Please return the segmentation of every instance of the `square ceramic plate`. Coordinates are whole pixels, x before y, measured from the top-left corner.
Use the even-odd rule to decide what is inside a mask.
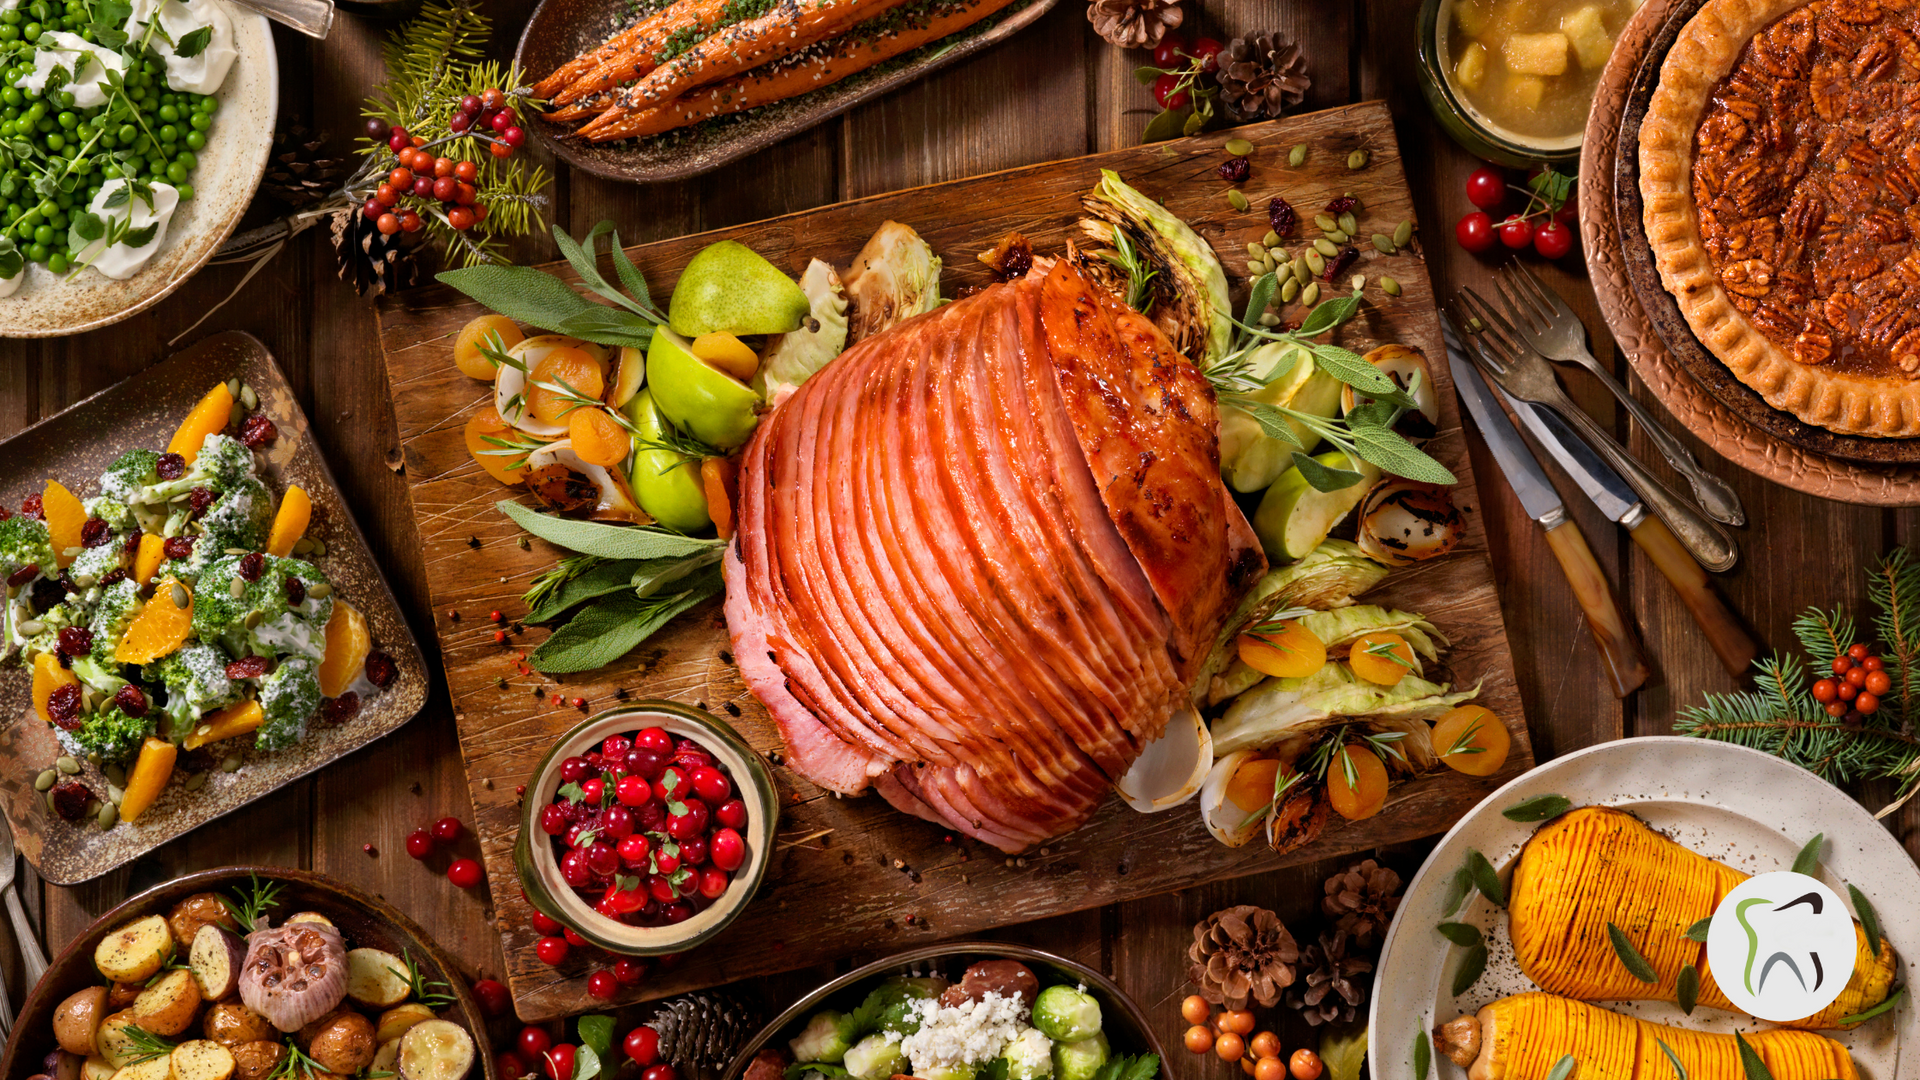
[[[393,655],[401,673],[392,686],[366,699],[358,715],[344,724],[314,723],[304,743],[274,754],[228,743],[182,753],[175,772],[207,774],[199,791],[187,791],[177,776],[137,823],[120,822],[105,833],[90,821],[72,825],[50,814],[32,782],[61,752],[51,730],[32,714],[27,670],[12,665],[0,668],[0,802],[21,851],[47,881],[64,886],[91,879],[332,762],[407,723],[425,703],[428,681],[421,653],[318,448],[291,387],[266,348],[249,334],[218,334],[1,442],[0,501],[12,509],[54,477],[84,499],[97,493],[97,476],[114,458],[133,447],[163,448],[182,419],[214,383],[238,378],[257,391],[261,411],[278,425],[279,439],[257,456],[263,479],[278,497],[292,483],[305,489],[314,503],[307,536],[325,543],[326,554],[313,559],[340,596],[367,618],[374,647]],[[107,781],[90,765],[79,777],[102,796]],[[219,761],[237,751],[245,763],[233,773],[219,771]]]

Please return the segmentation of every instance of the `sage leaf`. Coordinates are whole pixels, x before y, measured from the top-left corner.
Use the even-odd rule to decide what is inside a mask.
[[[651,343],[654,324],[632,314],[613,308],[589,303],[586,308],[557,322],[549,328],[556,332],[610,346],[645,348]]]
[[[658,313],[636,302],[607,282],[598,267],[598,241],[601,236],[612,233],[615,227],[611,220],[602,220],[593,227],[582,240],[576,241],[556,224],[552,228],[553,236],[564,257],[590,290],[650,322],[659,323]],[[613,240],[616,251],[618,247],[617,235]]]
[[[1824,838],[1824,833],[1819,833],[1807,842],[1797,855],[1791,867],[1792,872],[1805,875],[1812,875],[1817,866],[1819,850]]]
[[[1572,1074],[1576,1065],[1576,1060],[1572,1054],[1568,1054],[1559,1059],[1547,1075],[1547,1080],[1567,1080]]]
[[[1311,487],[1320,492],[1331,492],[1344,490],[1362,482],[1364,478],[1362,474],[1354,471],[1330,467],[1299,450],[1294,450],[1291,461]]]
[[[1442,899],[1442,908],[1445,915],[1451,916],[1457,912],[1472,888],[1472,878],[1468,870],[1463,867],[1455,872],[1449,880],[1448,887]]]
[[[724,548],[724,541],[689,537],[659,528],[618,525],[569,519],[541,513],[511,500],[501,500],[495,505],[519,526],[536,536],[568,549],[609,559],[635,559],[644,560],[684,556],[710,549]]]
[[[1350,424],[1356,450],[1360,457],[1387,472],[1415,481],[1439,485],[1451,485],[1457,482],[1457,477],[1428,454],[1414,447],[1402,437],[1388,428],[1363,422]]]
[[[1182,134],[1182,129],[1189,113],[1185,108],[1179,110],[1167,109],[1155,116],[1146,126],[1142,133],[1141,140],[1143,144],[1169,140]]]
[[[1492,865],[1483,854],[1474,849],[1469,849],[1466,858],[1466,868],[1475,887],[1495,906],[1504,908],[1506,904],[1505,888]]]
[[[1243,410],[1253,418],[1267,436],[1281,440],[1292,446],[1302,447],[1301,440],[1283,415],[1273,406],[1244,395],[1228,395],[1222,399],[1224,403]],[[1359,475],[1355,474],[1355,483]]]
[[[1573,807],[1571,801],[1559,794],[1542,794],[1515,804],[1502,811],[1503,816],[1512,821],[1527,823],[1545,821],[1565,813]]]
[[[1652,966],[1640,953],[1623,930],[1614,923],[1608,922],[1607,929],[1609,939],[1616,954],[1625,968],[1638,980],[1649,984],[1658,982],[1658,976]]]
[[[1698,972],[1694,965],[1688,964],[1683,967],[1679,973],[1677,987],[1677,1003],[1684,1013],[1690,1016],[1697,1003],[1700,982]]]
[[[1685,933],[1686,938],[1699,943],[1705,943],[1708,939],[1712,918],[1708,916],[1697,921],[1691,925]]]
[[[1431,1044],[1426,1031],[1422,1030],[1417,1033],[1414,1043],[1413,1052],[1413,1061],[1415,1076],[1415,1080],[1427,1080],[1431,1069]]]
[[[1302,340],[1318,336],[1350,320],[1358,310],[1360,299],[1357,295],[1348,295],[1335,298],[1315,307],[1302,322],[1294,336]],[[1383,393],[1396,389],[1385,375],[1348,351],[1375,379],[1386,385],[1379,387]],[[1337,371],[1332,371],[1335,377],[1344,382],[1350,381]],[[1316,358],[1323,347],[1315,347]],[[1360,384],[1353,383],[1358,390]]]
[[[489,264],[440,272],[435,278],[500,314],[554,332],[569,318],[599,306],[588,300],[558,278],[530,267]]]
[[[1877,956],[1880,950],[1882,934],[1877,912],[1866,896],[1855,886],[1849,883],[1847,887],[1849,895],[1867,938],[1873,955]]]
[[[677,616],[723,590],[723,581],[717,568],[710,568],[689,581],[685,590],[657,597],[618,596],[594,601],[529,654],[529,664],[543,673],[562,674],[599,669],[621,658]]]
[[[1675,1053],[1664,1041],[1656,1038],[1656,1041],[1674,1069],[1678,1080],[1689,1080],[1688,1072]]]
[[[1463,953],[1452,982],[1452,994],[1457,997],[1465,992],[1475,984],[1484,972],[1488,959],[1488,949],[1483,943],[1472,947]]]
[[[651,294],[644,277],[628,257],[620,243],[617,231],[612,234],[612,246],[611,253],[617,274],[627,292],[642,304],[651,307]]]
[[[1837,1022],[1837,1026],[1851,1026],[1875,1018],[1892,1010],[1906,991],[1907,987],[1901,987],[1877,1005],[1860,1013],[1847,1016],[1842,1018]]]
[[[1740,1060],[1746,1080],[1775,1080],[1763,1060],[1745,1039],[1741,1032],[1736,1031],[1735,1036]]]
[[[638,560],[616,560],[600,564],[566,581],[527,615],[524,621],[533,624],[545,623],[558,618],[576,606],[589,600],[630,589],[635,569],[645,564]]]
[[[658,594],[666,587],[709,565],[720,562],[725,547],[714,546],[687,556],[647,560],[638,564],[630,577],[630,586],[636,595],[643,598]]]
[[[1257,324],[1259,318],[1266,310],[1278,285],[1277,274],[1269,272],[1261,275],[1251,285],[1243,322],[1250,325]]]
[[[1463,947],[1471,947],[1482,944],[1484,940],[1482,932],[1478,928],[1469,924],[1448,921],[1437,924],[1436,929],[1441,935],[1454,944]]]

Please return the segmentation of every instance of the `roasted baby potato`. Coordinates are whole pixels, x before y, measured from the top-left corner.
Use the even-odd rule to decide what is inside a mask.
[[[411,993],[411,984],[406,975],[407,967],[400,958],[386,951],[369,948],[356,948],[347,952],[347,994],[356,1002],[368,1008],[385,1009],[405,1001]]]
[[[378,1048],[373,1022],[357,1012],[341,1011],[324,1023],[312,1037],[308,1053],[312,1059],[331,1072],[350,1075],[358,1072],[372,1061]]]
[[[67,998],[56,1008],[52,1022],[56,1040],[63,1050],[84,1056],[95,1053],[96,1036],[101,1023],[109,1011],[106,1007],[107,987],[95,986],[78,991]]]
[[[193,1023],[202,1000],[194,975],[186,969],[175,969],[167,972],[140,994],[131,1007],[136,1023],[147,1032],[170,1038],[187,1030]]]
[[[94,959],[97,968],[105,978],[124,983],[143,983],[163,967],[173,948],[173,935],[166,919],[158,915],[151,915],[134,921],[108,934],[96,948]]]
[[[375,1037],[377,1042],[384,1045],[400,1038],[413,1026],[424,1021],[435,1019],[434,1011],[417,1002],[408,1002],[382,1012],[376,1023]]]
[[[224,1002],[215,1004],[208,1010],[203,1023],[203,1033],[206,1038],[229,1047],[243,1043],[276,1038],[269,1021],[241,1002]]]
[[[127,1067],[140,1053],[127,1029],[136,1026],[135,1014],[129,1009],[112,1013],[103,1020],[96,1035],[97,1054],[117,1069]]]
[[[474,1041],[465,1029],[454,1023],[438,1019],[414,1025],[402,1039],[397,1061],[401,1080],[461,1080],[471,1070],[475,1055]]]
[[[172,1072],[169,1054],[162,1054],[145,1060],[125,1066],[114,1073],[115,1080],[171,1080]]]
[[[380,1043],[369,1069],[370,1073],[398,1074],[397,1062],[401,1039],[396,1039]]]
[[[286,1047],[282,1042],[270,1039],[242,1043],[231,1047],[230,1051],[235,1061],[235,1080],[265,1080],[276,1068],[286,1053]]]
[[[209,892],[194,894],[178,902],[170,911],[167,920],[179,951],[184,953],[191,949],[201,928],[207,925],[216,925],[230,931],[236,929],[236,923],[225,901],[219,895]]]
[[[102,1057],[95,1054],[86,1058],[81,1067],[81,1080],[109,1080],[117,1070]]]
[[[319,913],[311,911],[305,911],[291,915],[285,920],[285,924],[314,923],[336,929],[335,924],[325,916]]]
[[[180,1043],[171,1053],[171,1080],[231,1080],[236,1070],[236,1060],[228,1048],[216,1042],[202,1039]]]
[[[144,989],[144,983],[126,982],[114,982],[107,987],[106,1007],[109,1013],[130,1007]]]
[[[202,997],[209,1001],[220,1001],[231,997],[237,990],[240,974],[244,968],[247,946],[235,932],[209,922],[200,926],[189,951],[189,966]]]

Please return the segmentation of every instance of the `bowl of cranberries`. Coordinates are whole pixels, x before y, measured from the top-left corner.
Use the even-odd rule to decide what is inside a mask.
[[[526,895],[535,908],[593,944],[618,954],[643,955],[679,953],[714,937],[738,915],[758,887],[770,855],[779,805],[765,761],[718,718],[673,702],[646,701],[598,714],[577,725],[548,752],[527,787],[516,861]]]

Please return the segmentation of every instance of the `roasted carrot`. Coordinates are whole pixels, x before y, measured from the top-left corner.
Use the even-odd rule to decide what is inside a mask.
[[[968,27],[1011,4],[1015,0],[948,0],[929,4],[915,4],[864,22],[842,37],[734,79],[695,90],[666,105],[626,116],[620,123],[603,128],[602,141],[656,134],[787,99],[825,86]]]
[[[561,106],[584,95],[560,96],[585,76],[606,64],[623,62],[630,65],[646,57],[646,70],[626,78],[636,78],[652,70],[651,58],[673,35],[693,26],[700,35],[718,24],[729,0],[674,0],[664,7],[643,16],[591,52],[582,54],[561,67],[535,85],[534,96]]]
[[[681,55],[648,75],[623,94],[624,104],[615,107],[581,129],[581,134],[599,140],[597,129],[612,126],[627,115],[670,102],[695,87],[721,81],[798,52],[818,42],[840,35],[857,23],[899,5],[900,0],[776,0],[770,11],[726,28],[697,43]]]

